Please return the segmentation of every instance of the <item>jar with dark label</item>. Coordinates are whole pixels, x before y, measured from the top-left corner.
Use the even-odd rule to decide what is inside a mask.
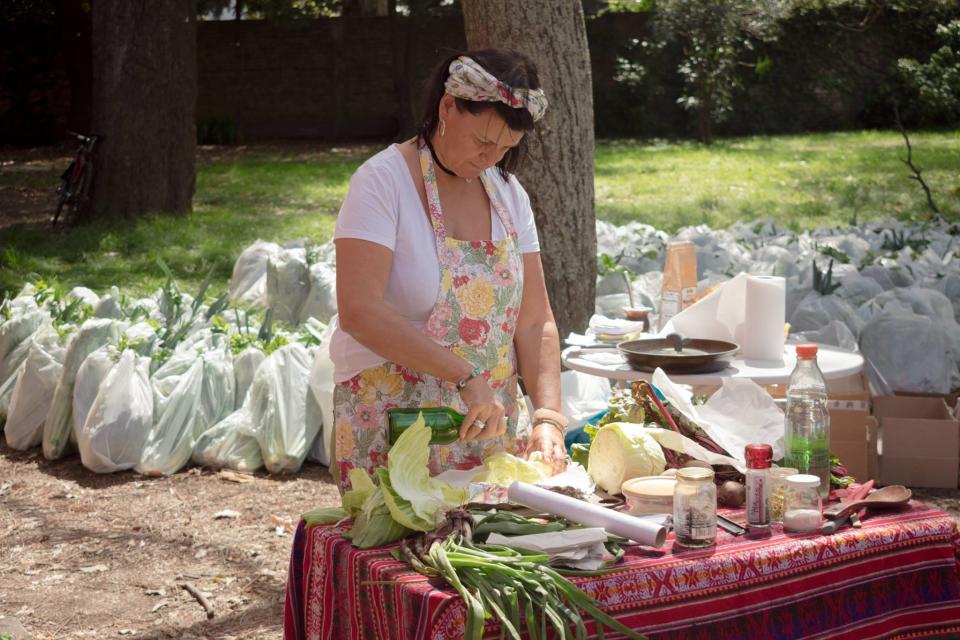
[[[676,544],[686,547],[706,547],[714,544],[716,540],[717,520],[716,506],[717,502],[717,493],[712,469],[696,467],[688,467],[677,470],[677,483],[674,495],[674,527]]]

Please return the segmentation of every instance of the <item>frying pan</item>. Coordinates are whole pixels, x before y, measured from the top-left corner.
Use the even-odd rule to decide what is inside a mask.
[[[632,368],[639,371],[652,372],[659,367],[667,373],[687,374],[716,372],[727,368],[740,348],[736,343],[710,339],[682,338],[672,335],[665,338],[640,339],[625,341],[618,344],[617,348]]]

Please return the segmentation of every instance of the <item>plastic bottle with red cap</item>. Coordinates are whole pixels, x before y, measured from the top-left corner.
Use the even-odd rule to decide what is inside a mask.
[[[747,469],[745,486],[746,492],[746,515],[748,527],[752,530],[759,529],[765,529],[770,527],[770,517],[767,504],[768,490],[768,471],[771,465],[772,457],[772,446],[765,444],[748,444],[745,448],[745,456]]]
[[[817,344],[803,344],[796,347],[797,360],[795,368],[791,375],[787,389],[787,402],[785,420],[786,465],[797,468],[802,474],[815,475],[821,479],[820,494],[824,499],[829,495],[830,461],[829,445],[830,431],[826,384],[817,363]]]

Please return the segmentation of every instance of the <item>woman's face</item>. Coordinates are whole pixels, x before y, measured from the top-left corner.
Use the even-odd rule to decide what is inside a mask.
[[[475,115],[466,110],[458,111],[454,98],[448,94],[441,99],[439,110],[440,117],[445,123],[444,134],[441,138],[438,131],[434,139],[435,147],[439,148],[442,162],[457,175],[466,178],[477,178],[484,170],[496,165],[508,151],[519,143],[525,132],[511,129],[502,118],[492,108]]]

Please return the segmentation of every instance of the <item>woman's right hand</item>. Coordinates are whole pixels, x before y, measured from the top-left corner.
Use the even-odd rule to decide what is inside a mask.
[[[460,439],[464,441],[473,441],[494,439],[503,435],[506,431],[506,420],[504,406],[496,398],[494,393],[487,380],[482,376],[476,376],[468,382],[460,392],[462,398],[468,409],[459,433]]]

